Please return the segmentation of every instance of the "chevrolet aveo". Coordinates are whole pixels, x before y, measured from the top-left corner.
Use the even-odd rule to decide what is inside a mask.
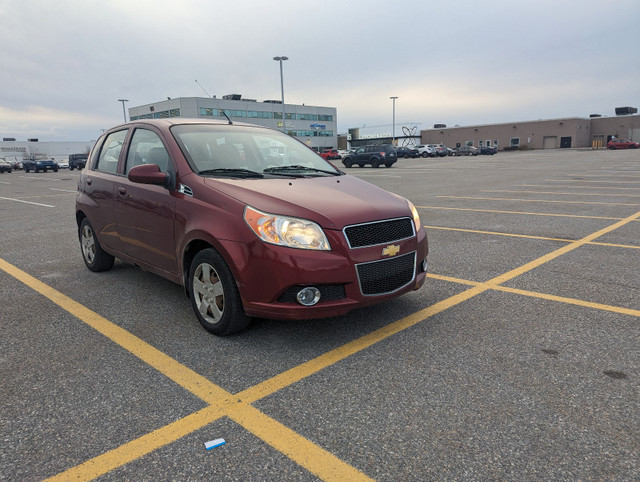
[[[279,131],[253,125],[182,119],[133,121],[106,131],[96,142],[78,184],[76,215],[80,245],[85,264],[92,271],[110,270],[116,257],[182,285],[202,326],[216,335],[226,335],[244,329],[252,317],[279,319],[306,319],[342,315],[355,308],[385,301],[421,287],[426,277],[428,240],[412,202],[340,171],[302,143]]]

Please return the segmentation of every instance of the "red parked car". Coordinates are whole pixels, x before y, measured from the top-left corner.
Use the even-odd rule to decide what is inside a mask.
[[[341,159],[341,157],[338,151],[339,150],[331,149],[325,149],[327,150],[323,150],[320,154],[321,157],[326,160]]]
[[[640,147],[640,143],[620,138],[615,138],[608,141],[607,148],[612,150],[619,149],[626,149],[630,148],[632,149]]]
[[[275,130],[249,125],[176,118],[132,122],[109,129],[97,140],[79,180],[76,209],[79,240],[85,265],[92,271],[110,270],[116,257],[183,285],[201,325],[213,334],[224,335],[244,329],[252,318],[303,319],[342,315],[355,308],[387,300],[421,287],[426,279],[428,240],[412,202],[340,171],[292,137]]]

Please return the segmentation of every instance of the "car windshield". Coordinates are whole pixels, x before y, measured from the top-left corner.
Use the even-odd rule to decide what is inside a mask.
[[[281,132],[248,126],[228,125],[184,124],[172,127],[172,132],[195,173],[205,176],[258,178],[263,177],[301,177],[342,175],[343,174],[302,143]]]

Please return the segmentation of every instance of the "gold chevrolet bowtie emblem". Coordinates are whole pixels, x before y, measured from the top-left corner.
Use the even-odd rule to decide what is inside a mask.
[[[390,245],[384,248],[383,247],[382,254],[384,256],[395,256],[400,250],[400,246],[398,245]]]

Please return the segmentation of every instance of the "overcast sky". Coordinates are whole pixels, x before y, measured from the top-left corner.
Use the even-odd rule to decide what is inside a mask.
[[[385,0],[321,0],[178,0],[0,0],[0,137],[35,138],[42,140],[81,141],[96,139],[102,131],[123,121],[121,98],[129,99],[129,107],[177,97],[206,97],[196,80],[211,95],[239,94],[258,101],[280,98],[280,72],[273,56],[289,56],[284,65],[285,102],[289,103],[336,107],[340,134],[350,127],[390,125],[392,121],[392,96],[396,96],[396,125],[412,124],[423,130],[441,122],[450,126],[570,117],[588,117],[592,112],[613,117],[615,106],[640,106],[640,1],[636,0],[482,0]]]

